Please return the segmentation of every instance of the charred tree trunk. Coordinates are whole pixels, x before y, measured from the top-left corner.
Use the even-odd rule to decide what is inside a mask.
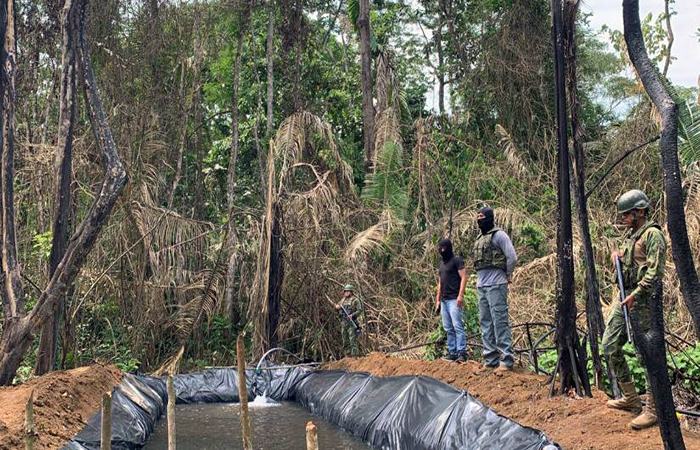
[[[660,281],[655,287],[650,306],[651,310],[651,329],[645,333],[641,330],[634,314],[630,315],[633,331],[634,341],[645,362],[652,391],[649,395],[653,395],[663,443],[666,450],[684,450],[685,447],[674,403],[670,379],[668,374],[665,341],[663,311],[663,285]]]
[[[68,243],[71,200],[72,150],[76,105],[75,93],[76,89],[75,42],[76,22],[75,18],[77,9],[74,0],[66,0],[62,9],[61,24],[63,41],[60,96],[59,105],[59,119],[57,151],[54,164],[55,172],[53,212],[53,235],[49,266],[49,277],[53,276],[65,252]],[[53,320],[43,321],[35,371],[35,375],[42,375],[54,370],[57,352],[58,332],[61,312],[66,299],[60,299],[53,312]]]
[[[364,146],[366,157],[365,163],[367,168],[371,166],[374,156],[375,112],[373,104],[371,69],[371,51],[370,47],[371,31],[369,13],[370,9],[369,0],[359,0],[359,9],[358,26],[360,33],[361,59],[361,71],[363,102],[363,116]]]
[[[566,0],[565,7],[565,34],[568,94],[574,152],[574,195],[576,204],[578,223],[584,248],[584,254],[586,266],[586,314],[592,358],[594,367],[596,386],[601,390],[603,385],[603,370],[597,339],[602,338],[604,326],[594,254],[590,232],[587,203],[587,199],[585,195],[585,157],[583,147],[583,131],[579,119],[580,104],[578,92],[576,65],[575,21],[579,4],[579,0]]]
[[[639,6],[637,0],[623,0],[624,34],[630,58],[648,94],[662,117],[662,129],[659,147],[661,154],[668,230],[672,243],[671,248],[684,300],[691,314],[695,327],[696,335],[700,336],[700,281],[694,264],[692,250],[689,241],[684,208],[684,199],[678,155],[678,128],[679,108],[667,90],[656,68],[650,60],[644,44],[639,17]]]
[[[567,133],[567,115],[565,82],[564,37],[561,0],[552,0],[553,22],[553,34],[557,117],[558,159],[557,172],[558,176],[557,235],[557,277],[556,340],[559,363],[560,383],[560,393],[565,393],[575,386],[578,395],[591,395],[582,349],[577,337],[576,324],[576,308],[574,290],[573,245],[572,238],[571,205],[569,170],[569,157]]]
[[[98,93],[85,34],[87,0],[80,0],[78,15],[78,43],[77,47],[83,83],[83,90],[91,124],[95,136],[96,146],[102,154],[102,159],[105,166],[105,177],[99,191],[95,195],[95,199],[85,217],[72,236],[62,259],[44,291],[31,311],[25,316],[6,316],[6,324],[0,344],[0,385],[10,384],[32,339],[35,329],[47,320],[51,320],[54,307],[66,294],[94,244],[128,178],[115,145]],[[14,231],[14,223],[10,224],[13,212],[12,195],[8,191],[6,182],[8,173],[12,171],[11,160],[4,151],[2,178],[3,196],[3,269],[6,279],[3,306],[11,311],[21,304],[21,296],[17,296],[17,287],[13,281],[19,278],[19,271],[5,255],[12,254],[9,239],[14,243],[14,236],[8,236]],[[12,292],[8,291],[7,286],[12,286]],[[5,5],[5,0],[1,1],[0,6]],[[2,80],[7,79],[3,72]],[[6,112],[8,105],[3,105]]]

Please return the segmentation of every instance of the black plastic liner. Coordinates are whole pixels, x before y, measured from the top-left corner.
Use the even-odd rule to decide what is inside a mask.
[[[437,380],[421,376],[406,376],[377,378],[365,373],[334,371],[316,371],[303,367],[265,368],[259,371],[245,370],[249,398],[264,394],[276,400],[294,400],[325,420],[338,425],[378,448],[419,450],[424,449],[502,449],[547,450],[559,448],[540,431],[519,424],[495,413],[468,394]],[[113,393],[112,408],[112,448],[116,450],[138,449],[144,445],[164,409],[167,399],[164,380],[143,376],[127,375]],[[178,403],[238,402],[237,371],[227,368],[177,376],[175,382]],[[101,415],[99,411],[63,450],[99,450]]]

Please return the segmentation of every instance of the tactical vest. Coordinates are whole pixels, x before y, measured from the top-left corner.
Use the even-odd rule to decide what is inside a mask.
[[[492,242],[492,238],[495,233],[502,230],[499,228],[494,227],[485,234],[483,234],[475,241],[472,255],[474,263],[474,270],[477,271],[490,268],[497,268],[502,270],[505,272],[507,270],[506,257],[502,250],[494,245]]]
[[[623,279],[623,283],[626,291],[630,292],[637,287],[638,282],[643,278],[646,272],[646,266],[642,271],[634,256],[634,249],[636,242],[642,238],[650,229],[654,228],[661,230],[660,226],[653,222],[647,222],[643,227],[626,239],[620,249],[623,253],[622,263]]]

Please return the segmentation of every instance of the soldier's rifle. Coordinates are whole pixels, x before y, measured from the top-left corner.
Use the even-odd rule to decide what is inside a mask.
[[[626,295],[623,278],[622,268],[622,264],[620,258],[616,255],[615,260],[617,279],[619,289],[620,293],[620,299],[621,303],[625,301]],[[632,330],[629,314],[629,310],[627,305],[622,305],[623,314],[625,322],[627,335],[629,343],[633,343]]]

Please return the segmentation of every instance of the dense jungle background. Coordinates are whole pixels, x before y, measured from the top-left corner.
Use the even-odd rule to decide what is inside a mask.
[[[389,350],[436,342],[410,351],[415,356],[433,358],[441,355],[439,317],[433,312],[439,239],[450,233],[458,253],[466,256],[477,233],[475,210],[484,202],[496,208],[496,222],[512,236],[520,261],[509,293],[511,323],[553,323],[556,300],[556,132],[550,6],[547,0],[190,0],[105,0],[89,2],[86,34],[104,113],[130,179],[58,310],[55,351],[55,368],[70,368],[98,361],[115,363],[125,370],[155,371],[181,360],[187,368],[235,364],[235,337],[243,331],[253,354],[278,345],[306,359],[325,362],[343,356],[339,318],[330,301],[338,301],[343,283],[353,283],[364,304],[366,320],[363,342],[367,350]],[[622,231],[616,224],[614,201],[624,190],[640,188],[650,195],[653,219],[666,225],[663,182],[658,140],[662,120],[634,72],[620,31],[591,29],[586,14],[574,12],[577,73],[590,226],[603,308],[617,295],[609,255]],[[59,96],[62,92],[62,0],[14,1],[15,77],[14,128],[16,246],[26,311],[32,309],[50,280],[59,137]],[[88,212],[105,173],[82,95],[76,95],[67,230],[69,236]],[[672,88],[681,107],[680,154],[688,232],[697,268],[700,251],[700,161],[698,89]],[[700,349],[669,250],[665,290],[666,327],[673,336],[686,381],[700,377],[700,369],[682,357],[681,350],[700,358]],[[662,74],[673,61],[670,40],[675,5],[667,0],[667,14],[641,18],[647,50]],[[580,230],[573,226],[577,309],[585,311],[587,286]],[[40,341],[53,331],[44,323],[16,374],[19,381],[34,373]],[[464,317],[470,334],[479,333],[474,281],[469,283]],[[628,151],[648,141],[607,174],[603,172]],[[523,328],[515,328],[516,346],[528,339]],[[556,352],[543,355],[543,365],[556,361]],[[0,327],[7,327],[8,309],[2,309]]]

